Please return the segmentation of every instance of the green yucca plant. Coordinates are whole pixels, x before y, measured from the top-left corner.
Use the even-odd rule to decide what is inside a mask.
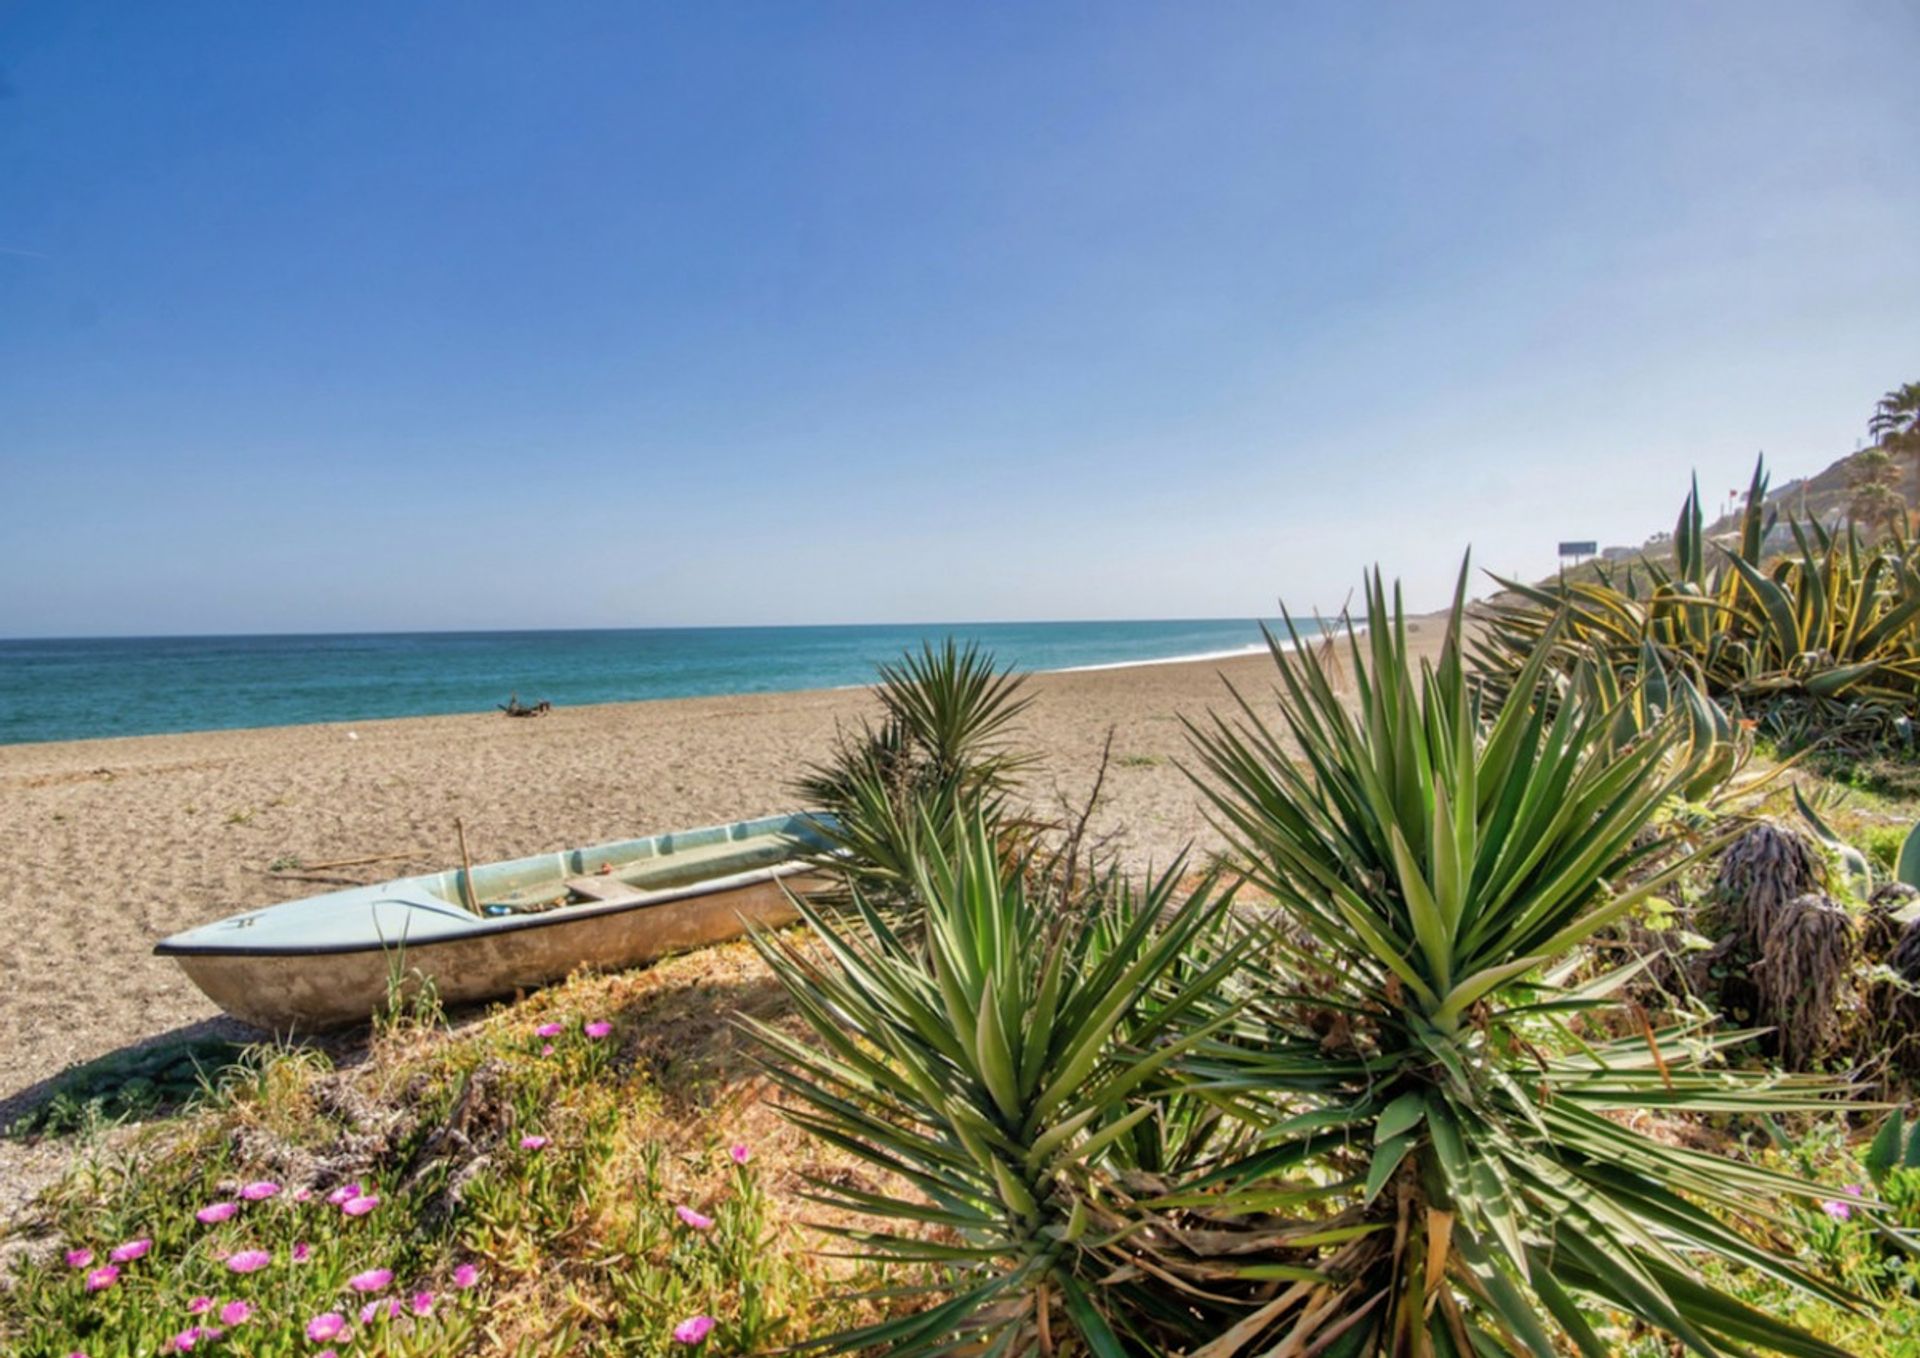
[[[839,866],[860,882],[872,901],[898,906],[910,897],[915,869],[930,836],[934,845],[949,844],[957,826],[973,809],[998,822],[1005,799],[1032,758],[1009,745],[1011,730],[1032,699],[1021,692],[1025,677],[995,666],[992,657],[972,642],[962,646],[949,638],[879,666],[881,719],[840,737],[831,759],[806,769],[794,786],[816,815]]]
[[[1703,1282],[1700,1259],[1740,1264],[1841,1306],[1850,1299],[1797,1266],[1765,1229],[1775,1199],[1819,1194],[1816,1186],[1647,1137],[1622,1121],[1626,1113],[1771,1113],[1830,1105],[1833,1089],[1807,1080],[1770,1081],[1707,1066],[1718,1040],[1688,1026],[1657,1031],[1607,998],[1632,968],[1577,985],[1582,943],[1653,894],[1680,864],[1658,816],[1691,772],[1669,755],[1678,716],[1621,738],[1618,709],[1572,689],[1556,705],[1534,702],[1553,650],[1539,647],[1522,661],[1500,702],[1484,706],[1460,653],[1465,569],[1440,657],[1413,664],[1398,595],[1369,582],[1365,637],[1351,639],[1351,702],[1342,699],[1315,649],[1274,645],[1278,730],[1242,699],[1238,713],[1191,726],[1201,785],[1254,882],[1278,902],[1262,955],[1243,970],[1228,1024],[1182,1063],[1193,1085],[1263,1130],[1260,1149],[1188,1186],[1211,1192],[1214,1217],[1269,1211],[1277,1200],[1320,1222],[1326,1244],[1297,1264],[1309,1270],[1228,1331],[1193,1349],[1196,1358],[1248,1353],[1354,1355],[1608,1354],[1619,1317],[1660,1330],[1702,1355],[1759,1350],[1840,1358],[1839,1350]]]
[[[1779,520],[1765,505],[1767,475],[1757,464],[1734,548],[1708,540],[1696,483],[1676,523],[1671,567],[1646,558],[1625,567],[1597,565],[1593,581],[1567,577],[1539,586],[1501,579],[1510,597],[1488,606],[1473,645],[1481,678],[1501,694],[1537,648],[1548,647],[1558,668],[1569,671],[1581,658],[1600,657],[1620,673],[1624,685],[1636,683],[1649,656],[1668,671],[1695,679],[1711,698],[1779,728],[1774,734],[1811,740],[1836,729],[1858,730],[1876,711],[1886,719],[1866,723],[1874,734],[1920,707],[1920,547],[1898,534],[1870,544],[1852,523],[1840,530],[1788,518],[1796,550],[1768,563],[1764,548]]]
[[[818,1342],[839,1352],[881,1347],[904,1354],[1054,1352],[1056,1344],[1104,1355],[1164,1350],[1136,1336],[1163,1321],[1150,1277],[1129,1263],[1126,1169],[1187,1159],[1218,1121],[1211,1109],[1163,1093],[1169,1064],[1207,1034],[1185,1021],[1236,964],[1233,952],[1212,945],[1229,897],[1206,886],[1176,903],[1177,869],[1137,890],[1109,876],[1102,888],[1065,903],[1052,894],[1055,880],[1005,860],[995,828],[975,809],[949,847],[929,833],[913,875],[924,928],[903,936],[854,884],[851,910],[826,912],[802,902],[816,947],[764,933],[754,941],[813,1032],[813,1043],[752,1023],[796,1122],[901,1186],[875,1190],[838,1180],[818,1182],[821,1200],[890,1224],[849,1234],[867,1257],[945,1269],[934,1304],[917,1314]]]

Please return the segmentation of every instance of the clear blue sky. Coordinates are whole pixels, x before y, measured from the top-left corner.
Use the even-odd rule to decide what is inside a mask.
[[[104,4],[55,0],[0,9],[0,635],[1228,615],[1334,605],[1374,560],[1438,604],[1465,545],[1488,567],[1544,571],[1560,536],[1634,541],[1670,521],[1692,467],[1717,496],[1765,449],[1786,479],[1853,447],[1881,390],[1920,377],[1920,10],[1907,3],[1505,5],[780,3]]]

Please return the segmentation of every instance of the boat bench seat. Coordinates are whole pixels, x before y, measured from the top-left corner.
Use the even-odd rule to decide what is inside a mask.
[[[678,851],[618,866],[614,874],[637,886],[652,890],[690,884],[716,874],[750,870],[791,860],[796,855],[792,842],[775,836],[757,840],[731,842]]]
[[[487,905],[513,913],[541,912],[570,904],[595,905],[630,904],[662,891],[693,885],[709,878],[778,865],[796,857],[793,841],[786,836],[768,835],[745,840],[728,840],[616,864],[613,872],[594,872],[532,881],[514,889],[486,894]]]
[[[563,885],[566,890],[596,902],[623,900],[642,894],[641,889],[613,875],[571,877],[564,880]]]

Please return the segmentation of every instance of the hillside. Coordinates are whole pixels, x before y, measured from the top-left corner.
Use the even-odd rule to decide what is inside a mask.
[[[1767,507],[1778,511],[1783,519],[1790,513],[1802,519],[1813,518],[1829,525],[1844,519],[1850,495],[1850,468],[1864,449],[1843,456],[1812,477],[1794,479],[1770,490],[1766,500]],[[1730,533],[1737,529],[1739,510],[1712,522],[1708,530],[1712,534]],[[1911,467],[1903,467],[1900,488],[1911,507],[1916,501]]]

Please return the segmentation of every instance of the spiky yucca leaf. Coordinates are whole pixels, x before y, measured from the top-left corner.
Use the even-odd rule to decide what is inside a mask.
[[[1032,702],[1020,692],[1025,677],[996,667],[993,656],[972,642],[962,646],[949,636],[937,646],[928,643],[878,667],[881,681],[876,691],[891,723],[900,727],[936,763],[948,770],[1015,770],[1027,760],[1008,751],[1006,741],[1013,724]]]
[[[1778,1197],[1817,1195],[1813,1185],[1651,1139],[1625,1123],[1630,1112],[1771,1112],[1816,1107],[1834,1091],[1814,1081],[1770,1081],[1705,1068],[1714,1044],[1689,1030],[1652,1031],[1636,1013],[1609,1012],[1608,997],[1625,973],[1569,989],[1579,945],[1657,890],[1679,861],[1655,817],[1691,772],[1668,755],[1676,719],[1621,734],[1618,710],[1575,690],[1551,707],[1533,701],[1547,652],[1528,656],[1501,704],[1483,711],[1460,656],[1465,570],[1438,661],[1413,663],[1398,597],[1369,582],[1365,636],[1351,640],[1354,702],[1344,702],[1312,648],[1274,646],[1278,731],[1243,699],[1237,714],[1192,727],[1201,785],[1255,880],[1280,904],[1252,1002],[1184,1065],[1200,1087],[1268,1126],[1261,1150],[1211,1174],[1216,1214],[1287,1191],[1353,1231],[1317,1263],[1326,1280],[1279,1296],[1238,1331],[1197,1351],[1209,1358],[1247,1350],[1379,1355],[1603,1354],[1601,1310],[1626,1314],[1709,1356],[1763,1348],[1814,1358],[1839,1358],[1838,1350],[1701,1282],[1696,1261],[1707,1256],[1746,1266],[1842,1306],[1850,1299],[1765,1243],[1762,1224]]]
[[[795,783],[844,871],[851,873],[875,903],[897,907],[910,899],[914,867],[925,841],[950,847],[958,824],[976,810],[990,821],[1001,821],[1004,800],[1032,758],[1009,747],[1010,729],[1032,701],[1021,692],[1025,677],[996,667],[991,656],[972,643],[962,646],[950,638],[937,646],[929,643],[879,667],[882,719],[841,737],[831,760],[808,768]]]
[[[1193,1117],[1159,1096],[1170,1063],[1205,1035],[1184,1020],[1234,966],[1234,955],[1210,945],[1229,898],[1206,887],[1175,903],[1176,869],[1137,891],[1113,879],[1070,909],[1003,857],[994,828],[976,812],[964,817],[952,849],[924,834],[912,877],[922,928],[903,936],[855,884],[851,911],[826,912],[802,901],[815,945],[764,933],[754,940],[817,1039],[803,1043],[765,1024],[753,1024],[794,1121],[904,1186],[904,1195],[823,1181],[816,1186],[822,1200],[891,1223],[882,1230],[849,1233],[863,1254],[882,1260],[938,1264],[948,1270],[947,1296],[921,1314],[819,1341],[838,1352],[884,1345],[893,1353],[929,1354],[977,1343],[979,1352],[1020,1353],[1069,1335],[1097,1355],[1151,1351],[1132,1338],[1160,1309],[1138,1284],[1108,1285],[1130,1257],[1113,1198],[1115,1168],[1139,1162],[1138,1139],[1163,1121],[1175,1143],[1192,1134]]]

